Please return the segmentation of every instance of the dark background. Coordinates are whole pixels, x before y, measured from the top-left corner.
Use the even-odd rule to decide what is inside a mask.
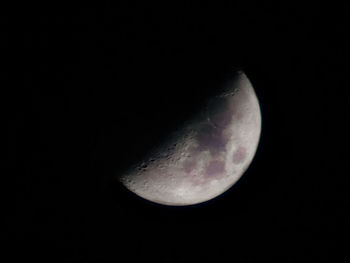
[[[108,1],[99,1],[95,3],[69,4],[32,4],[1,8],[1,92],[5,154],[2,158],[2,208],[4,221],[1,237],[4,242],[1,253],[16,262],[23,259],[50,262],[120,262],[124,260],[201,261],[205,260],[241,262],[273,261],[284,262],[346,262],[345,227],[350,219],[344,215],[349,206],[348,189],[344,163],[349,152],[345,142],[348,99],[347,93],[349,69],[348,62],[349,33],[345,20],[349,10],[345,5],[262,1],[258,4],[246,1],[220,3],[200,1],[196,3],[138,4]],[[237,184],[220,197],[199,205],[187,207],[169,207],[157,205],[141,199],[124,189],[115,178],[196,111],[236,69],[243,69],[255,87],[262,109],[262,135],[257,153],[249,169]]]

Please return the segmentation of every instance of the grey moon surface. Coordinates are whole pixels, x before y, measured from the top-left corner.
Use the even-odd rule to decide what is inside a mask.
[[[244,73],[240,71],[225,85],[221,93],[210,100],[197,117],[190,120],[172,134],[166,142],[155,150],[141,162],[133,166],[119,178],[125,187],[139,196],[150,201],[164,205],[179,206],[191,205],[201,203],[217,197],[234,185],[245,172],[253,160],[259,142],[261,130],[261,113],[258,99],[250,81]]]

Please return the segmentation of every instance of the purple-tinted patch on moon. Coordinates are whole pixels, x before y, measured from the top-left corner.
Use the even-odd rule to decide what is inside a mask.
[[[225,171],[225,163],[223,161],[213,160],[215,161],[211,161],[208,166],[207,166],[205,171],[205,175],[209,177],[215,177],[223,175]]]
[[[197,136],[198,144],[198,150],[200,151],[209,150],[211,154],[215,154],[219,152],[225,151],[227,142],[228,142],[228,138],[225,138],[223,134],[223,130],[220,128],[216,128],[208,124],[204,124]]]
[[[186,160],[185,162],[184,160],[183,167],[183,171],[187,173],[190,173],[196,166],[196,162],[191,160]]]
[[[244,160],[246,156],[246,149],[243,147],[241,146],[234,152],[233,157],[233,162],[236,164],[242,163]]]

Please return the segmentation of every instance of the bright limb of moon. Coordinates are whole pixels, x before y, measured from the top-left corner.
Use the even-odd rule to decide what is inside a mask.
[[[160,204],[178,206],[191,205],[207,201],[218,196],[227,190],[239,180],[253,160],[260,139],[261,127],[261,114],[258,99],[250,81],[243,72],[238,72],[233,79],[226,84],[225,91],[212,99],[198,118],[189,122],[171,136],[169,140],[155,151],[143,162],[129,169],[120,179],[126,188],[143,198]]]

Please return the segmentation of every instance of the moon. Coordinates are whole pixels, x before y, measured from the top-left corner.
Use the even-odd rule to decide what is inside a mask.
[[[174,206],[183,206],[201,203],[217,197],[234,185],[244,173],[253,160],[259,142],[261,130],[261,113],[258,99],[250,81],[243,72],[239,71],[226,84],[221,92],[210,100],[198,116],[187,122],[179,130],[175,131],[163,145],[157,148],[142,162],[132,166],[119,179],[125,187],[140,197],[159,204]]]

